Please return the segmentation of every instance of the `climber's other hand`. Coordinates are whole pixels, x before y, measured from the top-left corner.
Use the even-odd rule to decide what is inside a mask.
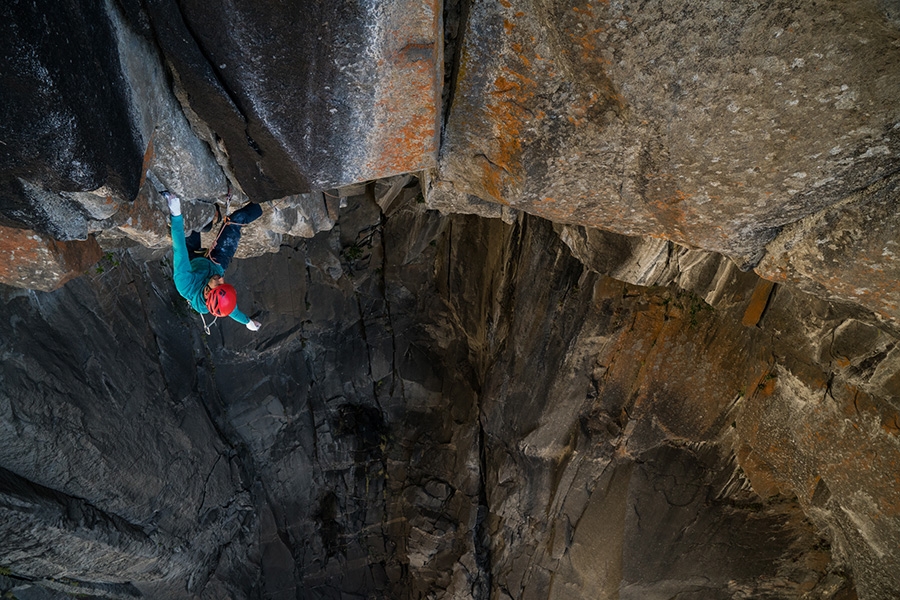
[[[252,331],[258,331],[261,325],[260,322],[251,319],[246,325],[247,328]]]

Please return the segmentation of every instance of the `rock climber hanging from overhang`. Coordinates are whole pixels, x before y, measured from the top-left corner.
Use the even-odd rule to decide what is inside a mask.
[[[173,193],[166,191],[159,192],[167,202],[171,216],[171,230],[174,254],[173,278],[177,290],[202,317],[206,334],[211,333],[203,315],[210,313],[216,318],[227,316],[244,325],[251,331],[258,331],[260,323],[249,318],[238,308],[235,288],[224,281],[224,275],[237,249],[241,236],[241,228],[261,216],[262,210],[258,204],[252,202],[225,217],[215,240],[205,255],[192,258],[201,248],[200,232],[194,231],[185,238],[180,199]]]

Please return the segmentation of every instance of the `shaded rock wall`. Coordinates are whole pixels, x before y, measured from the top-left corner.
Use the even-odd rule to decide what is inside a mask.
[[[719,257],[662,243],[654,269],[642,241],[523,217],[511,225],[475,217],[443,217],[417,202],[418,188],[403,188],[392,201],[381,184],[349,200],[334,229],[309,240],[287,239],[281,252],[235,262],[233,277],[249,313],[265,324],[256,335],[226,319],[208,336],[171,287],[166,260],[132,250],[104,260],[105,269],[50,293],[4,290],[2,418],[2,505],[7,518],[4,589],[80,590],[107,597],[312,598],[346,597],[535,598],[659,597],[888,598],[898,593],[896,496],[898,376],[897,334],[869,314],[766,283]],[[657,274],[651,288],[615,280],[595,269],[631,274],[638,262]]]
[[[137,193],[143,144],[132,127],[125,77],[119,64],[113,28],[106,14],[106,4],[101,0],[86,2],[60,2],[50,12],[35,3],[19,2],[5,3],[2,9],[2,40],[4,101],[0,118],[3,143],[0,147],[0,170],[2,181],[3,215],[15,218],[19,211],[27,212],[27,208],[13,206],[14,199],[23,194],[17,177],[54,190],[75,191],[94,189],[106,185],[124,197],[132,197]]]

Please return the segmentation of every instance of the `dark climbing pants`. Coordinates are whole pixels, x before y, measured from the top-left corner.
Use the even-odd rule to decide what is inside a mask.
[[[220,233],[210,254],[210,258],[224,269],[227,269],[237,249],[241,236],[242,226],[254,221],[262,215],[262,209],[257,203],[251,203],[236,211],[229,216],[229,222]],[[192,232],[185,240],[190,257],[194,257],[201,247],[200,232]]]

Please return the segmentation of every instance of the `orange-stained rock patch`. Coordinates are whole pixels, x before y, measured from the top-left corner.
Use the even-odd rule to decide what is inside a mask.
[[[75,241],[61,242],[27,229],[17,229],[0,226],[0,282],[15,287],[47,291],[56,289],[75,277],[79,276],[88,268],[100,260],[102,253],[99,245],[92,236],[84,241]]]
[[[764,279],[760,279],[755,288],[743,317],[742,324],[747,327],[755,326],[761,318],[775,285],[773,282]]]
[[[372,149],[360,177],[367,179],[381,178],[433,167],[436,163],[438,147],[438,129],[441,87],[442,55],[440,45],[435,42],[439,29],[441,11],[438,0],[408,0],[408,8],[395,13],[416,15],[419,20],[408,30],[397,16],[385,23],[386,30],[379,42],[378,50],[382,55],[377,62],[380,74],[375,93],[375,111],[370,133]]]

